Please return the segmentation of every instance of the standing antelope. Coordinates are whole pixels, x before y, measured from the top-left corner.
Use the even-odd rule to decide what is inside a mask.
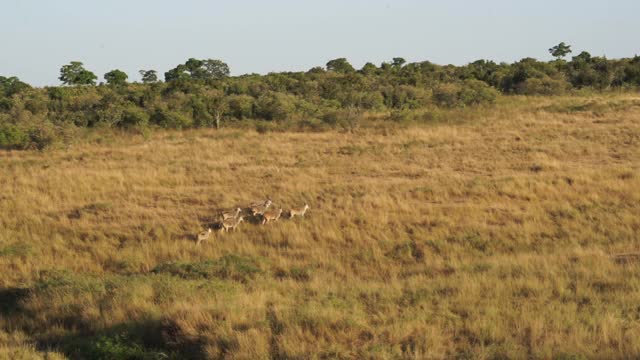
[[[278,221],[283,211],[282,207],[281,209],[276,209],[268,210],[263,213],[263,219],[262,223],[263,225],[271,221]]]
[[[220,229],[221,233],[223,231],[228,232],[229,229],[233,229],[235,231],[238,225],[244,220],[243,217],[244,216],[240,216],[236,218],[231,218],[224,220],[223,219],[221,230]]]
[[[267,207],[271,205],[272,203],[270,199],[268,199],[264,201],[254,202],[249,205],[250,209],[251,208],[259,206],[267,206]]]
[[[295,208],[291,208],[290,213],[290,218],[292,218],[295,216],[299,216],[304,217],[304,216],[306,212],[309,208],[309,205],[307,204],[303,205],[305,206]]]
[[[208,228],[207,230],[200,233],[196,235],[197,240],[197,244],[195,245],[198,245],[203,241],[208,239],[209,238],[212,231],[211,228]]]
[[[270,200],[268,200],[263,203],[263,204],[255,206],[252,206],[251,211],[253,216],[255,216],[259,214],[262,215],[268,210],[272,203],[272,201]]]
[[[241,208],[237,208],[231,211],[224,211],[221,213],[222,217],[222,220],[225,220],[233,218],[237,218],[240,213],[242,210]]]

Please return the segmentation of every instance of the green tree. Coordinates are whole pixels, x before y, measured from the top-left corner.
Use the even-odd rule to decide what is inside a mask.
[[[224,79],[230,75],[230,69],[227,64],[220,60],[213,59],[204,60],[202,65],[205,70],[206,76],[209,79]]]
[[[352,65],[348,62],[346,58],[337,58],[339,59],[330,60],[326,65],[327,70],[340,73],[350,73],[355,71],[355,70]]]
[[[192,58],[190,58],[183,64],[178,65],[177,67],[165,73],[165,79],[167,82],[175,80],[188,78],[202,80],[218,80],[223,79],[229,76],[230,72],[229,66],[220,60],[211,59],[203,60]]]
[[[559,60],[567,55],[572,52],[571,47],[571,45],[568,45],[563,42],[560,42],[559,44],[549,49],[550,54],[555,57]]]
[[[158,78],[157,73],[155,70],[140,70],[139,72],[140,76],[141,74],[142,82],[146,84],[154,83],[158,82]]]
[[[375,75],[378,69],[377,68],[373,63],[369,62],[367,62],[362,68],[360,71],[363,75]]]
[[[396,57],[392,59],[392,66],[399,68],[403,66],[406,62],[407,61],[403,58],[399,57]]]
[[[180,64],[175,68],[165,72],[165,81],[168,82],[180,79],[190,78],[190,75],[188,71],[187,73],[187,68],[184,64]]]
[[[72,61],[70,64],[62,66],[60,70],[60,74],[59,79],[66,85],[95,85],[97,77],[94,73],[85,69],[82,62]]]
[[[0,76],[0,97],[3,96],[10,97],[15,94],[19,93],[27,89],[31,88],[31,86],[21,81],[16,77],[6,77]]]
[[[123,85],[127,83],[128,75],[124,72],[120,70],[116,69],[104,74],[104,78],[110,86],[111,85],[117,85],[115,86]]]

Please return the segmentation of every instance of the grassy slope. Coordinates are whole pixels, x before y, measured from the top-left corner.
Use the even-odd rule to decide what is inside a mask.
[[[481,110],[463,124],[367,129],[351,132],[260,134],[230,130],[155,134],[150,140],[124,139],[101,145],[78,145],[67,151],[0,153],[0,305],[0,323],[7,339],[20,339],[16,349],[30,355],[34,343],[44,350],[54,348],[70,357],[105,358],[166,354],[174,357],[306,358],[312,355],[343,358],[542,357],[581,355],[589,357],[640,357],[640,263],[618,263],[610,255],[638,250],[640,227],[640,98],[632,93],[584,98],[507,98],[493,110]],[[309,218],[284,221],[264,227],[244,222],[237,233],[216,234],[199,248],[188,238],[211,221],[216,208],[245,204],[267,195],[284,207],[310,202]]]

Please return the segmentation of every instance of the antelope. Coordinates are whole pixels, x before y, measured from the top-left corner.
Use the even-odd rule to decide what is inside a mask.
[[[266,212],[269,207],[271,206],[272,202],[271,200],[266,200],[263,204],[255,206],[252,206],[251,211],[253,216],[255,216],[259,214],[262,215]]]
[[[236,218],[231,218],[223,220],[221,230],[220,229],[221,233],[223,231],[228,232],[229,229],[233,229],[235,231],[238,225],[244,220],[243,217],[244,216],[240,216]]]
[[[295,216],[299,216],[304,217],[306,212],[309,208],[309,205],[307,204],[303,205],[305,206],[295,208],[291,208],[290,213],[290,218],[292,218]]]
[[[221,213],[223,221],[228,219],[237,218],[240,213],[242,210],[241,208],[237,208],[231,211],[224,211]]]
[[[268,200],[257,202],[252,203],[248,206],[252,208],[254,207],[263,206],[267,206],[267,207],[271,205],[271,201],[270,199],[266,199]]]
[[[276,209],[268,210],[263,213],[263,219],[262,223],[263,225],[273,220],[274,221],[278,221],[283,211],[282,207],[281,209]]]
[[[198,245],[203,241],[208,239],[209,238],[212,231],[211,228],[208,228],[207,230],[200,233],[196,235],[197,241],[197,245]]]

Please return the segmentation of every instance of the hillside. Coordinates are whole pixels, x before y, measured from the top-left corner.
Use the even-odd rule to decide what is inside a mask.
[[[640,95],[624,91],[613,94],[545,97],[503,96],[494,106],[450,110],[432,121],[408,122],[371,121],[367,126],[326,129],[322,132],[259,132],[245,129],[158,130],[145,135],[92,132],[86,140],[49,151],[0,151],[0,357],[99,359],[222,358],[257,359],[350,358],[354,359],[491,358],[640,358],[640,266],[638,241],[640,234]],[[241,206],[268,197],[286,209],[307,203],[311,206],[305,218],[283,219],[265,226],[246,220],[235,232],[215,233],[198,247],[192,236],[215,223],[216,210]]]

